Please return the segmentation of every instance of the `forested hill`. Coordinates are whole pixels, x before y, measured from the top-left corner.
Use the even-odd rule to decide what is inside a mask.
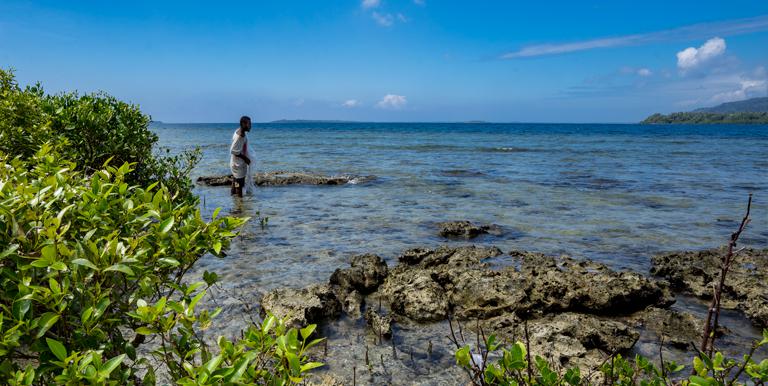
[[[768,97],[762,97],[758,98],[753,98],[741,101],[730,102],[721,104],[717,106],[697,109],[693,112],[720,113],[752,112],[768,112]]]
[[[720,123],[743,124],[768,124],[768,97],[762,97],[740,101],[724,103],[717,106],[706,108],[702,108],[689,112],[679,112],[668,114],[653,114],[640,123],[653,124],[678,123],[685,124],[715,124]]]

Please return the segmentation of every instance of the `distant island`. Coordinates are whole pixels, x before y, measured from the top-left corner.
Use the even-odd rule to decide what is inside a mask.
[[[336,120],[323,120],[303,119],[282,119],[278,120],[271,121],[268,123],[356,123],[356,121]]]
[[[644,124],[768,124],[768,97],[762,97],[740,101],[724,103],[714,107],[702,108],[689,112],[677,112],[669,114],[661,114],[657,113],[650,116],[641,122]]]

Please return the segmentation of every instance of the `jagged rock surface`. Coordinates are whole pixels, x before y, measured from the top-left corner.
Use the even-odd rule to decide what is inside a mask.
[[[768,269],[768,249],[746,249],[735,256],[735,261],[729,270],[721,301],[722,307],[741,310],[756,324],[763,327],[768,326]],[[701,251],[688,251],[660,254],[652,257],[652,266],[651,273],[666,278],[676,289],[687,292],[704,299],[711,299],[714,287],[719,277],[721,257],[727,252],[725,248],[720,248]]]

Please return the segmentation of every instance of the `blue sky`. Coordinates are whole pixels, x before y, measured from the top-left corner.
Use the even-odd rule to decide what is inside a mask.
[[[0,4],[0,66],[14,68],[22,85],[41,81],[48,92],[102,90],[139,105],[155,119],[170,122],[229,122],[246,113],[260,121],[288,118],[388,121],[455,121],[470,120],[544,122],[634,122],[653,112],[678,111],[756,96],[765,96],[768,91],[768,0],[697,1],[546,1],[533,2],[410,0],[197,2],[193,1],[114,2],[94,1],[27,1],[3,0]]]

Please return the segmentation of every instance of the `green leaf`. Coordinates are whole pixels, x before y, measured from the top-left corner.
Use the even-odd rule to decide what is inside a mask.
[[[58,261],[57,262],[53,262],[50,266],[51,269],[59,271],[66,271],[67,269],[66,263]]]
[[[60,316],[54,313],[48,312],[41,316],[38,324],[40,327],[36,336],[36,338],[40,338],[59,320]]]
[[[691,385],[702,386],[708,386],[716,384],[717,383],[713,380],[712,380],[699,376],[694,375],[689,378]]]
[[[219,241],[215,241],[212,246],[214,251],[217,253],[215,254],[219,254],[221,253],[222,243]]]
[[[98,267],[93,263],[89,260],[83,258],[73,259],[72,262],[74,264],[84,266],[92,269],[98,271]]]
[[[308,339],[308,337],[312,335],[316,328],[316,324],[311,324],[300,330],[301,335],[303,339],[304,340]]]
[[[301,371],[301,368],[299,359],[297,355],[291,352],[286,352],[286,358],[288,359],[289,365],[291,372],[292,375],[300,375]]]
[[[55,259],[56,255],[56,249],[54,245],[47,245],[42,248],[41,253],[43,258],[49,261],[53,261]]]
[[[147,327],[140,327],[135,330],[135,331],[137,334],[144,335],[151,335],[155,332],[153,330]]]
[[[14,317],[18,320],[23,320],[25,314],[29,311],[31,304],[31,300],[24,299],[22,300],[16,300],[13,304],[13,313]]]
[[[324,366],[324,364],[319,362],[309,362],[301,366],[300,371],[303,373],[311,370],[316,368]]]
[[[470,349],[468,345],[465,345],[465,346],[456,351],[455,355],[457,364],[462,367],[468,367],[470,362]]]
[[[162,258],[158,259],[158,262],[164,264],[174,267],[176,267],[180,265],[180,263],[178,260],[171,258]]]
[[[217,217],[221,209],[221,207],[217,207],[213,212],[212,216],[212,220],[215,220]]]
[[[65,361],[67,357],[67,353],[66,349],[62,343],[56,340],[50,338],[46,338],[47,345],[53,354],[61,361]]]
[[[2,259],[8,256],[16,251],[19,247],[19,245],[17,244],[13,244],[15,245],[12,245],[1,253],[0,254],[0,259]]]
[[[204,367],[208,372],[209,374],[213,372],[219,366],[223,359],[223,358],[221,354],[218,355],[210,359],[204,366]]]
[[[101,373],[106,376],[109,376],[110,373],[121,364],[126,356],[126,354],[122,354],[118,356],[111,359],[104,364],[99,371]]]
[[[164,234],[171,230],[173,226],[175,221],[173,217],[170,217],[165,220],[161,222],[158,228],[160,233],[160,234]]]
[[[118,263],[111,266],[105,269],[104,271],[118,271],[130,276],[134,276],[134,273],[131,268],[123,264]]]

